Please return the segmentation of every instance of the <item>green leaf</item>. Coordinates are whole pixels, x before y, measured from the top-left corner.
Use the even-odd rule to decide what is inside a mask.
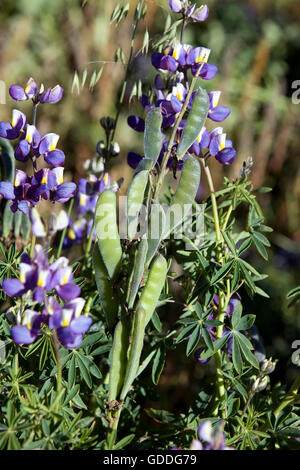
[[[235,321],[235,324],[234,329],[238,330],[242,330],[242,331],[250,329],[253,324],[254,324],[256,316],[248,314],[249,315],[245,315],[237,321]]]
[[[155,355],[152,367],[152,379],[153,383],[157,385],[159,381],[160,376],[163,370],[165,364],[166,354],[166,348],[164,342],[163,342],[158,349],[156,355]]]
[[[228,247],[232,253],[233,255],[237,255],[237,252],[235,244],[232,238],[229,233],[225,232],[226,231],[221,230],[222,235]]]
[[[118,450],[122,449],[126,446],[134,439],[135,435],[136,434],[130,434],[122,439],[114,445],[113,450]]]
[[[199,323],[195,328],[188,341],[186,351],[187,356],[188,356],[194,351],[198,344],[201,336],[201,327]]]
[[[237,340],[235,335],[233,336],[232,351],[232,358],[234,366],[236,370],[239,374],[241,374],[243,366],[243,363],[240,348],[239,343]]]
[[[255,236],[255,233],[253,233],[252,236],[252,240],[259,254],[266,260],[268,260],[268,255],[264,245],[260,240],[259,238]]]
[[[214,347],[210,334],[206,328],[202,328],[202,334],[204,341],[206,345],[210,351],[214,351]]]
[[[240,348],[245,358],[251,365],[257,369],[259,369],[259,365],[258,361],[254,355],[251,351],[253,348],[252,344],[249,341],[242,333],[237,332],[236,331],[235,336],[239,343]]]
[[[233,313],[231,321],[233,329],[239,329],[238,327],[242,314],[242,309],[243,311],[242,305],[240,302],[235,309]]]
[[[211,283],[210,281],[211,286],[222,280],[230,271],[235,261],[235,259],[231,259],[227,264],[217,271],[213,277],[212,276]]]

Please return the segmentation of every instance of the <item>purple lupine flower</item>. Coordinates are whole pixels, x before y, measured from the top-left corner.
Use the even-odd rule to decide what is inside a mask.
[[[29,159],[31,151],[37,158],[39,155],[38,149],[41,138],[39,132],[34,125],[27,124],[26,129],[26,133],[22,137],[17,146],[14,153],[15,157],[18,161],[26,162]]]
[[[70,248],[73,244],[74,243],[81,243],[85,236],[87,229],[87,220],[82,217],[74,221],[70,219],[67,232],[63,244],[63,248]]]
[[[90,175],[88,180],[82,177],[78,182],[78,191],[76,199],[77,210],[79,214],[85,214],[89,212],[94,212],[95,210],[99,193],[103,192],[106,189],[110,188],[110,178],[107,172],[103,177],[99,179],[94,175]]]
[[[228,165],[232,164],[235,158],[236,152],[234,148],[231,140],[226,139],[226,135],[221,127],[219,127],[210,132],[210,141],[209,148],[210,154],[216,158],[219,162],[223,164]]]
[[[45,319],[44,315],[40,313],[33,310],[25,310],[22,320],[21,324],[16,325],[11,328],[11,334],[13,341],[17,344],[25,344],[25,345],[33,343],[36,339],[39,333],[41,328],[41,324]]]
[[[153,66],[159,70],[163,71],[174,72],[176,71],[178,67],[178,63],[174,57],[173,56],[164,54],[164,53],[155,52],[152,54],[151,61]]]
[[[210,107],[208,115],[209,116],[207,117],[216,122],[221,122],[225,120],[229,115],[231,112],[230,108],[224,106],[220,106],[218,105],[221,93],[221,91],[215,91],[208,93],[208,94],[210,101]]]
[[[60,136],[54,133],[49,133],[42,137],[39,146],[39,154],[44,156],[45,161],[50,165],[54,167],[59,167],[63,165],[65,160],[64,152],[56,148],[57,143]]]
[[[169,0],[169,7],[172,11],[176,13],[180,13],[184,14],[186,18],[194,22],[201,22],[206,20],[209,14],[209,8],[205,5],[203,5],[198,8],[197,9],[196,4],[189,5],[191,4],[186,0]]]
[[[208,63],[208,59],[211,51],[208,48],[200,46],[202,47],[191,48],[188,53],[186,61],[187,65],[191,67],[192,73],[195,76],[197,73],[200,78],[207,80],[210,80],[214,78],[219,68],[215,64]],[[199,68],[201,68],[200,72],[198,74]]]
[[[0,193],[5,199],[13,201],[10,207],[13,213],[19,210],[26,215],[29,213],[30,202],[27,198],[28,191],[31,186],[30,181],[30,177],[28,177],[26,173],[20,170],[16,170],[14,184],[10,182],[2,181],[0,183]]]
[[[193,440],[190,450],[233,450],[233,448],[225,446],[225,436],[223,430],[223,424],[221,421],[213,427],[211,421],[207,420],[200,423],[197,430],[199,440]]]
[[[24,171],[16,170],[15,180],[14,184],[9,182],[0,182],[0,193],[5,199],[13,201],[10,207],[13,213],[20,209],[20,211],[27,215],[31,206],[35,206],[39,202],[41,198],[45,199],[49,199],[53,202],[57,202],[64,203],[74,196],[76,191],[76,184],[72,182],[63,182],[63,167],[57,167],[52,170],[46,169],[39,170],[32,177],[28,177]]]
[[[20,272],[20,279],[7,279],[3,281],[2,287],[6,294],[11,297],[20,297],[29,291],[32,291],[32,299],[40,303],[43,302],[46,294],[54,289],[59,296],[64,300],[69,301],[79,296],[80,292],[79,286],[73,284],[73,276],[72,269],[68,264],[68,260],[63,256],[50,265],[47,257],[41,245],[36,245],[33,259],[30,258],[28,254],[22,254],[21,261],[19,266]]]
[[[59,340],[64,347],[71,349],[79,347],[82,341],[82,337],[89,329],[92,323],[92,319],[91,318],[81,314],[83,308],[86,301],[80,297],[68,302],[60,311],[58,316],[56,312],[55,318],[50,319],[49,325],[56,329]]]
[[[27,119],[24,113],[23,113],[18,110],[14,109],[12,112],[12,118],[11,122],[0,122],[0,137],[6,138],[10,140],[11,140],[15,139],[19,137],[21,133],[25,128],[27,123]]]
[[[39,88],[33,78],[31,76],[24,89],[20,86],[16,85],[12,85],[9,90],[10,96],[16,101],[26,101],[32,99],[35,104],[40,103],[56,103],[61,100],[63,93],[63,88],[57,84],[54,88],[45,90],[42,83]]]

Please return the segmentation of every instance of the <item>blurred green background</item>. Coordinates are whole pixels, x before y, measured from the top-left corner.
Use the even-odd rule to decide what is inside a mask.
[[[292,102],[293,82],[300,79],[300,0],[207,0],[211,15],[205,23],[191,25],[185,34],[185,42],[208,47],[212,50],[210,60],[220,68],[216,79],[206,83],[208,90],[222,90],[221,104],[232,107],[232,114],[223,125],[238,151],[236,161],[229,169],[213,161],[213,169],[217,187],[221,185],[224,174],[231,178],[237,177],[243,162],[248,156],[253,156],[254,164],[251,178],[255,187],[263,185],[272,187],[273,191],[259,198],[266,215],[266,222],[275,229],[270,238],[272,244],[269,263],[253,256],[250,261],[269,276],[262,287],[269,293],[271,299],[257,298],[252,301],[245,301],[245,312],[257,314],[257,324],[268,354],[280,359],[272,380],[291,381],[297,369],[291,364],[292,342],[300,338],[300,317],[296,307],[288,308],[287,291],[299,285],[300,245],[299,205],[300,187],[300,168],[299,164],[300,142],[300,105]],[[84,174],[82,166],[84,160],[93,156],[97,141],[102,138],[99,118],[104,115],[114,115],[124,75],[124,64],[114,61],[116,49],[121,46],[127,60],[132,32],[132,15],[137,2],[132,0],[128,18],[118,25],[110,24],[110,16],[117,1],[95,0],[0,0],[0,79],[7,84],[6,105],[0,105],[0,120],[9,120],[14,103],[8,95],[8,87],[14,83],[24,86],[30,76],[47,86],[62,85],[65,91],[63,100],[55,106],[41,106],[38,115],[38,126],[41,133],[55,132],[60,135],[59,147],[67,154],[67,177],[77,179]],[[149,86],[155,73],[148,58],[134,54],[132,71],[116,135],[122,153],[113,161],[112,178],[125,177],[124,192],[132,172],[126,164],[128,149],[141,150],[141,138],[126,125],[127,115],[142,108],[127,101],[133,83],[140,78]],[[173,392],[173,406],[182,402],[185,391],[190,390],[190,374],[201,379],[202,373],[197,364],[187,365],[183,350],[178,350],[179,358],[169,360],[161,381],[161,393],[168,401],[169,393]],[[141,50],[146,26],[152,38],[159,36],[163,30],[168,11],[168,0],[147,1],[148,15],[140,25],[135,44],[135,53]],[[87,82],[79,94],[72,86],[75,71],[82,77],[83,70],[87,70]],[[98,71],[103,66],[101,79],[91,91],[88,85],[93,72]],[[30,116],[31,110],[30,103],[21,103],[19,108]]]

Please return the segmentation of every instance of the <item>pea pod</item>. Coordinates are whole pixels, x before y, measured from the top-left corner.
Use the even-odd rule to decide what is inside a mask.
[[[201,174],[201,170],[199,162],[194,157],[190,156],[185,161],[178,186],[175,194],[172,200],[168,213],[168,220],[169,222],[168,231],[165,232],[164,237],[165,239],[183,220],[183,219],[190,211],[198,190]],[[174,213],[180,215],[174,220],[170,220],[170,216]]]
[[[145,312],[141,307],[133,314],[131,333],[130,337],[131,339],[131,343],[128,352],[128,359],[124,383],[120,396],[121,401],[125,399],[130,388],[136,376],[138,369],[141,355],[143,347],[144,336],[145,330]]]
[[[151,212],[149,220],[148,239],[148,250],[146,260],[146,265],[149,265],[153,257],[158,249],[160,242],[165,231],[166,221],[166,217],[164,207],[158,202],[151,204]]]
[[[100,194],[97,202],[95,218],[95,224],[97,237],[102,258],[107,270],[110,279],[114,279],[118,273],[121,265],[122,251],[118,228],[116,210],[116,193],[112,190],[106,190]]]
[[[177,150],[177,154],[178,158],[182,158],[195,141],[199,135],[206,121],[210,105],[210,101],[206,90],[199,88],[194,97],[192,107],[189,113],[186,124],[183,131]]]
[[[130,282],[128,292],[128,305],[129,309],[132,309],[134,304],[143,275],[145,269],[145,265],[148,248],[148,242],[146,238],[143,238],[140,243],[135,257],[134,264],[132,272],[132,276],[130,278]]]
[[[133,179],[129,187],[127,194],[127,206],[128,228],[128,237],[130,241],[135,237],[137,230],[139,219],[138,215],[139,215],[144,199],[145,191],[148,181],[149,175],[148,171],[144,170],[136,174]]]
[[[144,288],[140,297],[137,309],[143,309],[145,313],[145,328],[150,320],[156,307],[161,293],[164,286],[168,269],[167,262],[165,258],[161,255],[158,255],[154,260],[151,265],[148,277]]]
[[[135,313],[133,317],[131,333],[131,342],[128,353],[128,361],[124,383],[120,397],[121,400],[124,400],[137,374],[144,341],[145,328],[150,320],[153,314],[166,279],[167,269],[167,263],[165,259],[162,255],[158,255],[151,266],[147,281],[142,293]]]
[[[126,371],[127,361],[127,354],[129,343],[129,331],[130,333],[129,325],[127,320],[120,320],[117,324],[115,329],[112,349],[111,354],[111,365],[109,375],[109,401],[116,400],[120,392],[122,386]]]
[[[154,167],[157,160],[161,151],[163,141],[162,136],[161,129],[162,121],[162,117],[160,108],[154,108],[147,112],[145,124],[144,143],[144,152],[145,156],[138,166],[137,171],[138,172],[142,170],[150,170]]]
[[[93,264],[95,272],[95,279],[100,298],[100,302],[103,309],[106,317],[106,321],[108,329],[112,329],[117,320],[118,306],[118,302],[115,296],[115,291],[112,286],[111,280],[109,279],[107,270],[102,259],[100,251],[97,242],[94,247],[93,254]]]

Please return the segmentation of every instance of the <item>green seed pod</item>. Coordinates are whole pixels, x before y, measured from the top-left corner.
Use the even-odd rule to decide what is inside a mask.
[[[132,322],[131,335],[130,333],[131,343],[128,352],[128,359],[124,383],[121,393],[120,398],[122,400],[124,400],[136,376],[138,369],[143,346],[145,327],[145,312],[142,308],[138,308],[138,310],[134,313]]]
[[[137,230],[139,219],[138,221],[138,216],[140,212],[144,199],[146,187],[148,182],[149,175],[148,171],[144,170],[136,174],[132,180],[127,193],[127,204],[128,226],[128,237],[130,241],[135,237]]]
[[[166,217],[164,208],[160,205],[158,201],[154,202],[151,206],[151,212],[149,220],[148,239],[148,249],[146,261],[146,265],[149,265],[153,257],[156,253],[158,249],[163,235],[165,231],[166,221]]]
[[[129,309],[132,309],[134,304],[143,275],[145,269],[145,265],[148,248],[148,242],[146,238],[143,238],[139,244],[139,246],[135,256],[134,264],[132,272],[132,276],[130,276],[130,283],[128,291],[128,305]]]
[[[150,170],[154,167],[157,160],[159,156],[161,149],[163,140],[162,139],[161,127],[162,123],[162,117],[160,108],[154,108],[149,111],[146,116],[145,126],[144,141],[144,152],[145,156],[137,168],[136,172],[143,170]]]
[[[177,157],[182,158],[186,153],[191,146],[195,141],[199,135],[204,125],[207,118],[208,113],[210,104],[209,98],[207,92],[200,87],[194,97],[192,107],[189,113],[186,124],[183,131],[177,150]]]
[[[114,324],[116,323],[118,310],[118,302],[115,296],[115,291],[113,288],[111,280],[109,279],[107,270],[102,259],[100,251],[97,242],[94,247],[93,254],[93,264],[95,272],[95,279],[100,298],[100,302],[105,314],[107,326],[109,330],[113,328]]]
[[[122,251],[118,228],[116,210],[116,193],[112,190],[106,190],[99,195],[96,208],[95,221],[96,233],[102,258],[106,267],[110,278],[114,279],[118,273],[121,265]]]
[[[109,375],[109,401],[116,400],[118,396],[122,386],[126,371],[127,361],[127,353],[129,345],[129,324],[127,320],[120,320],[116,326],[115,330],[111,355],[111,365]]]
[[[161,293],[165,283],[168,268],[166,259],[162,255],[158,255],[154,260],[151,265],[149,273],[146,284],[142,292],[138,305],[137,309],[143,309],[145,313],[145,328],[150,320],[156,307]]]
[[[181,223],[184,217],[189,214],[196,196],[200,182],[201,170],[199,162],[193,156],[189,156],[184,164],[179,183],[171,204],[169,211],[169,217],[170,223],[167,231],[164,235],[164,239]],[[179,213],[179,217],[175,218],[175,220],[170,220],[170,215],[172,212],[177,213],[177,209]]]

